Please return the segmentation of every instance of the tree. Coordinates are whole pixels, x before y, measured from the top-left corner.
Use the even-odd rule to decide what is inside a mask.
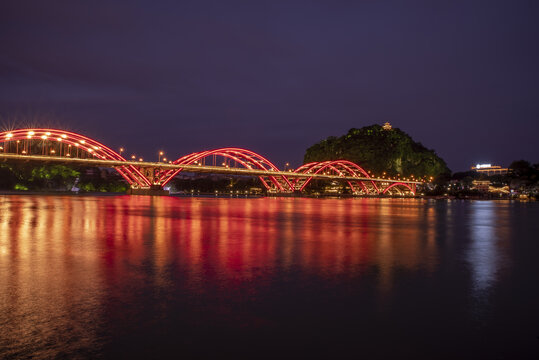
[[[509,167],[512,171],[514,175],[518,177],[527,176],[531,175],[534,169],[532,168],[530,163],[527,161],[523,160],[519,160],[517,161],[513,161]]]
[[[449,175],[450,171],[445,162],[433,150],[429,150],[420,143],[415,141],[408,135],[396,127],[387,131],[377,124],[359,129],[351,128],[346,135],[339,137],[331,136],[308,148],[304,157],[304,163],[320,161],[344,159],[354,162],[380,176],[384,172],[393,176],[399,174],[406,176],[413,175],[417,178],[424,176],[434,176]]]

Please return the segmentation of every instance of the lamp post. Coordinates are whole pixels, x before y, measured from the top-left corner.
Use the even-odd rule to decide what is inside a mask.
[[[164,152],[163,151],[159,151],[158,156],[159,154],[158,158],[158,162],[161,162],[161,156],[165,155],[164,154]]]
[[[42,155],[45,155],[45,140],[48,138],[46,137],[48,136],[45,135],[41,136],[41,137],[43,141],[42,142]]]

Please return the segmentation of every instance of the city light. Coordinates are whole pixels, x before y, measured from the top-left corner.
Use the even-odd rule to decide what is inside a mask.
[[[490,164],[476,164],[476,169],[489,168],[493,165]]]

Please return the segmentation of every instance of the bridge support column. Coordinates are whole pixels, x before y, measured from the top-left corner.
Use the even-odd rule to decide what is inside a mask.
[[[149,188],[130,188],[127,192],[128,195],[135,195],[156,196],[165,196],[169,195],[169,191],[168,190],[164,190],[161,186],[157,185],[153,185]]]

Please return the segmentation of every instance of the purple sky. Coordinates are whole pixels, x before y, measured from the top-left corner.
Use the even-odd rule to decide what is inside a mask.
[[[4,128],[43,125],[75,130],[117,148],[121,146],[152,161],[158,150],[164,149],[170,158],[201,150],[225,146],[246,147],[265,155],[280,167],[287,161],[295,165],[301,163],[306,147],[330,135],[341,136],[351,128],[389,121],[443,157],[453,171],[465,170],[477,161],[503,165],[520,158],[539,163],[537,140],[539,132],[539,1],[276,1],[64,1],[2,1],[0,5],[0,123]]]

